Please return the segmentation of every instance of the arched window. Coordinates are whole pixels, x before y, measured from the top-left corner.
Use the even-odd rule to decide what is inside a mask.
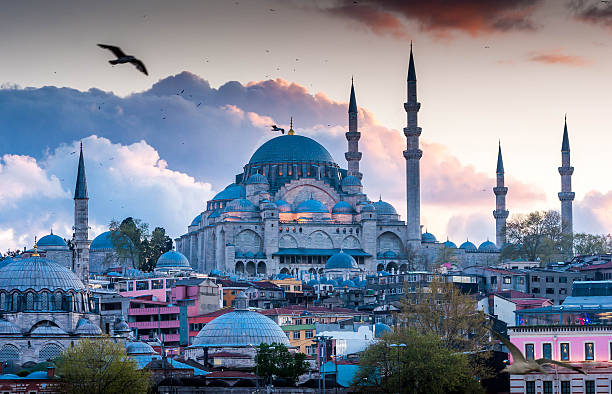
[[[26,296],[26,310],[28,310],[30,311],[34,309],[34,295],[32,292],[28,292]]]
[[[6,344],[0,348],[0,362],[2,362],[14,360],[19,360],[20,358],[19,353],[19,349],[15,346],[10,344]]]
[[[16,292],[15,291],[12,295],[12,305],[11,310],[16,311],[20,308],[19,301],[19,294]]]
[[[40,350],[39,353],[39,361],[41,362],[49,360],[53,360],[60,356],[62,351],[62,349],[59,345],[52,343],[44,345]]]
[[[7,310],[7,306],[6,293],[2,292],[1,294],[0,292],[0,309],[3,310]]]
[[[260,261],[257,266],[257,273],[260,274],[266,274],[267,270],[266,264],[262,261]]]
[[[62,295],[60,292],[56,292],[54,295],[54,303],[53,310],[60,311],[58,310],[62,310]]]
[[[43,292],[39,295],[40,299],[40,309],[45,311],[49,310],[49,293],[45,291],[46,292]]]

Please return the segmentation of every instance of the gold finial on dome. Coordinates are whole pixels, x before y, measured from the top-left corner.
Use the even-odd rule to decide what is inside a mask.
[[[292,116],[290,119],[290,128],[288,132],[288,135],[295,135],[295,132],[292,127],[293,123]]]
[[[33,252],[32,257],[37,257],[41,256],[37,253],[37,240],[35,235],[34,251],[34,254]]]

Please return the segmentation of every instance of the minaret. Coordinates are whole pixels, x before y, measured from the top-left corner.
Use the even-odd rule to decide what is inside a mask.
[[[72,244],[74,248],[73,253],[73,270],[82,281],[87,285],[89,274],[89,249],[90,241],[88,238],[88,195],[82,145],[81,143],[77,177],[74,198],[74,231]]]
[[[349,116],[349,131],[345,135],[348,142],[348,150],[345,154],[345,157],[348,163],[348,175],[358,177],[361,181],[362,175],[359,171],[359,162],[362,156],[362,153],[358,151],[358,144],[361,134],[358,130],[358,113],[355,96],[353,80],[351,82],[351,88],[348,112]]]
[[[411,43],[409,66],[407,80],[407,102],[403,104],[407,115],[407,127],[404,128],[404,133],[406,137],[407,149],[403,152],[406,162],[407,214],[406,220],[407,228],[407,237],[408,245],[418,249],[421,243],[420,216],[420,167],[419,162],[422,156],[422,150],[419,149],[419,137],[422,131],[418,124],[418,112],[420,108],[420,104],[417,100],[417,86],[415,69]]]
[[[496,247],[501,250],[506,242],[506,220],[510,212],[506,208],[506,196],[508,189],[504,184],[504,171],[501,147],[501,142],[499,144],[496,173],[497,181],[496,187],[492,188],[496,197],[496,208],[493,212],[493,216],[496,221]]]
[[[562,231],[566,234],[573,235],[572,203],[576,194],[572,190],[571,183],[571,179],[574,169],[570,164],[570,150],[566,118],[565,117],[564,130],[561,150],[562,164],[558,169],[559,173],[561,176],[561,192],[557,194],[561,202],[561,209]]]

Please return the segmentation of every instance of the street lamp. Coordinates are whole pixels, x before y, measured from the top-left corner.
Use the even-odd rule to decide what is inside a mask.
[[[400,350],[401,348],[405,348],[407,346],[405,343],[401,343],[397,344],[393,343],[395,344],[390,344],[389,347],[397,348],[397,365],[398,369],[397,374],[398,383],[397,384],[397,392],[400,393],[401,374],[400,361]]]

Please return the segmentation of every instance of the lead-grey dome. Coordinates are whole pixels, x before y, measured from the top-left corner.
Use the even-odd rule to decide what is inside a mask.
[[[243,198],[239,198],[241,199],[236,199],[229,202],[225,208],[225,212],[256,212],[257,208],[250,200]]]
[[[397,215],[397,213],[394,207],[390,204],[380,199],[379,201],[373,203],[374,206],[378,215]]]
[[[267,178],[261,174],[257,174],[259,173],[251,175],[248,179],[247,178],[246,184],[267,184],[269,183]]]
[[[126,347],[127,354],[132,356],[137,355],[154,355],[158,353],[148,344],[144,342],[136,341],[138,342],[129,342]]]
[[[80,335],[101,335],[102,333],[100,327],[95,324],[88,319],[84,318],[80,318],[78,322],[76,327],[75,334]]]
[[[331,155],[325,148],[313,139],[299,135],[282,135],[266,142],[257,149],[250,159],[249,164],[262,163],[272,163],[276,164],[290,162],[321,162],[335,164]]]
[[[85,291],[86,289],[84,285],[78,277],[69,269],[53,261],[40,257],[32,257],[28,258],[15,260],[11,263],[0,269],[0,289],[8,291],[17,290],[23,292],[29,289],[36,291],[40,291],[46,289],[52,292],[56,290],[68,290]]]
[[[357,269],[357,264],[354,258],[346,253],[342,250],[339,252],[333,255],[327,260],[326,264],[325,269]]]
[[[171,250],[161,255],[157,261],[156,265],[156,269],[162,269],[185,268],[191,268],[188,259],[181,253],[174,250]]]

